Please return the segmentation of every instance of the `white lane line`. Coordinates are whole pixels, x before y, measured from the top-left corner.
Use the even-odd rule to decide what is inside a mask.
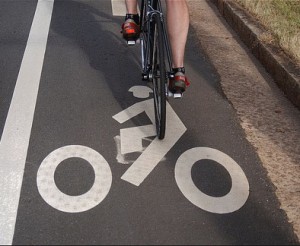
[[[125,0],[111,0],[112,11],[112,15],[115,16],[120,16],[124,17],[126,14],[126,9]],[[139,5],[138,7],[138,13],[139,11]]]
[[[22,182],[31,131],[38,90],[46,47],[54,0],[39,0],[36,9],[29,36],[21,65],[9,111],[7,117],[0,144],[0,237],[0,245],[11,245],[12,243]]]
[[[112,10],[113,17],[114,16],[125,16],[126,12],[126,9],[125,0],[111,0]]]

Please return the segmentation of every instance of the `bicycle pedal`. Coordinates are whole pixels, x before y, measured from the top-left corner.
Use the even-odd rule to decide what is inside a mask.
[[[180,93],[175,93],[173,94],[173,98],[178,99],[183,97],[183,93],[182,93],[178,92]]]
[[[179,99],[183,97],[183,93],[181,92],[177,92],[173,93],[169,90],[167,90],[167,97],[172,97],[176,99]]]
[[[128,40],[127,43],[129,46],[135,45],[136,43],[136,41],[134,40]]]

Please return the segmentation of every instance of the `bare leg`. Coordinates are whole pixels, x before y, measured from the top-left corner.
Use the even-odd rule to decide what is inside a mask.
[[[174,68],[179,67],[184,67],[184,59],[185,47],[188,33],[189,25],[189,15],[188,6],[186,0],[166,0],[167,8],[167,27],[171,45],[173,65]],[[134,14],[138,14],[137,4],[137,0],[125,0],[126,5],[127,13]]]
[[[185,0],[166,0],[167,8],[167,26],[168,32],[170,39],[172,53],[173,59],[173,67],[175,68],[184,66],[184,59],[185,47],[188,33],[189,25],[189,13],[187,4]]]
[[[137,0],[125,0],[126,7],[128,15],[129,14],[136,14],[138,13],[137,6]]]

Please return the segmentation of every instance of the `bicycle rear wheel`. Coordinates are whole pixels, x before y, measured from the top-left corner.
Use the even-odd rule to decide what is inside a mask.
[[[159,15],[154,15],[152,25],[152,38],[153,42],[152,59],[153,84],[154,104],[157,135],[158,139],[162,139],[165,137],[166,121],[166,90],[167,80],[165,64],[165,59],[163,31],[161,20]]]

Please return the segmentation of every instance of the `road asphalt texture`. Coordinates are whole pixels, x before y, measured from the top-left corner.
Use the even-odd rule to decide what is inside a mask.
[[[300,239],[300,113],[300,84],[299,79],[300,69],[298,65],[290,60],[278,48],[262,42],[259,37],[266,32],[256,21],[231,0],[188,0],[190,13],[190,26],[189,35],[197,37],[199,44],[203,49],[207,58],[215,69],[224,93],[239,117],[241,125],[245,132],[247,139],[257,151],[259,157],[268,174],[280,203],[296,233]]]

